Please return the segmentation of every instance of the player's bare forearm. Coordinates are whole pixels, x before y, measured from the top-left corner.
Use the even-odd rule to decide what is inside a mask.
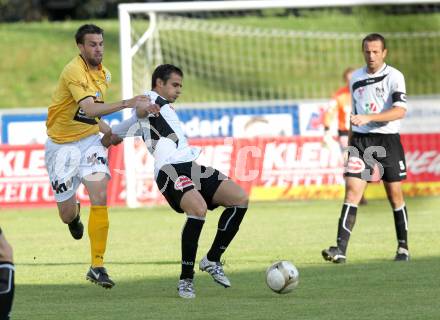
[[[98,120],[99,131],[104,134],[109,133],[111,134],[111,128],[106,122],[102,120]]]
[[[107,104],[109,103],[95,103],[92,96],[81,101],[79,105],[84,112],[88,117],[97,117],[119,111],[130,106],[128,105],[123,105],[127,103],[125,100],[118,102]]]
[[[390,109],[380,113],[374,114],[367,114],[351,115],[351,124],[357,126],[361,126],[367,124],[372,121],[377,122],[386,122],[401,119],[405,116],[406,109],[402,107],[394,107]]]
[[[118,102],[112,103],[95,103],[92,97],[88,97],[80,102],[79,105],[84,112],[88,117],[96,117],[116,112],[122,110],[126,108],[133,108],[138,106],[142,106],[151,105],[149,97],[144,95],[140,95],[127,100],[123,100]]]
[[[371,114],[371,121],[380,122],[384,122],[396,120],[404,118],[404,117],[406,113],[406,109],[402,107],[393,107],[393,108],[377,114]]]
[[[104,135],[101,139],[101,143],[104,147],[108,148],[111,144],[111,131],[109,132],[104,134]]]

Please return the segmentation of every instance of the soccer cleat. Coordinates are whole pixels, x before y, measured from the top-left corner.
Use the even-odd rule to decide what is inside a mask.
[[[409,255],[409,251],[407,249],[400,247],[398,247],[394,261],[409,261],[410,257]]]
[[[178,291],[179,296],[186,299],[191,299],[196,297],[194,288],[194,284],[193,279],[188,279],[190,278],[186,279],[183,279],[179,280],[177,289]]]
[[[80,204],[81,203],[77,202],[77,215],[68,225],[69,230],[73,238],[77,240],[81,239],[83,236],[84,230],[84,226],[80,219]]]
[[[89,271],[87,272],[86,279],[90,281],[107,289],[111,289],[115,284],[109,277],[108,273],[104,267],[90,267]]]
[[[203,257],[199,264],[199,270],[207,272],[211,275],[215,282],[227,288],[231,286],[229,279],[225,276],[222,265],[220,262],[213,262],[208,260],[206,256],[204,257]]]
[[[337,247],[332,246],[327,249],[322,250],[322,254],[323,258],[327,261],[330,261],[336,263],[345,263],[346,261],[346,257],[341,250]]]

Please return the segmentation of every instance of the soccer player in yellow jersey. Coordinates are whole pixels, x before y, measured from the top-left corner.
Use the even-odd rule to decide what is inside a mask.
[[[151,113],[158,111],[158,106],[151,104],[148,98],[143,95],[113,103],[105,103],[106,91],[109,85],[111,78],[110,72],[101,64],[103,57],[104,49],[103,30],[95,25],[87,24],[80,27],[77,31],[75,37],[80,54],[67,64],[61,74],[50,105],[48,110],[47,129],[48,139],[46,143],[45,161],[61,219],[69,228],[71,234],[74,239],[82,239],[84,227],[80,219],[80,208],[76,198],[76,192],[80,184],[84,184],[89,194],[91,205],[88,229],[91,247],[91,266],[86,276],[87,279],[105,288],[112,288],[114,284],[104,267],[104,260],[109,224],[107,206],[107,187],[110,176],[108,165],[106,148],[102,145],[99,132],[110,132],[110,127],[100,120],[100,116],[119,111],[125,108],[137,107],[146,110]]]

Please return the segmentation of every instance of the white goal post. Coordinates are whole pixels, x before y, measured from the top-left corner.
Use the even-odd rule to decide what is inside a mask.
[[[119,5],[120,37],[121,66],[122,82],[122,95],[124,99],[133,96],[133,72],[132,59],[143,45],[152,38],[156,30],[158,13],[188,13],[216,11],[239,11],[263,9],[291,8],[295,9],[302,8],[345,7],[366,6],[389,5],[396,6],[408,4],[433,4],[440,3],[440,0],[334,0],[330,1],[324,0],[255,0],[251,1],[203,1],[181,2],[157,3],[128,3]],[[149,19],[149,24],[144,33],[134,42],[131,35],[131,15],[141,13],[148,15]]]
[[[201,1],[157,3],[128,3],[119,5],[120,37],[122,83],[122,98],[126,99],[150,89],[151,72],[160,63],[172,63],[181,66],[185,74],[185,93],[179,100],[187,105],[221,103],[222,105],[260,101],[279,101],[313,99],[325,99],[340,81],[325,81],[339,76],[343,65],[358,65],[362,63],[359,44],[366,31],[347,30],[333,31],[314,29],[294,30],[284,23],[279,26],[258,25],[258,15],[266,16],[268,11],[276,17],[285,13],[280,11],[314,8],[357,8],[377,6],[386,8],[407,5],[438,5],[440,0],[250,0],[246,1]],[[433,30],[410,32],[382,30],[393,45],[393,49],[404,53],[417,41],[419,60],[428,62],[419,66],[420,73],[429,72],[437,67],[432,65],[440,60],[438,46],[432,43],[440,43],[440,30]],[[137,207],[142,204],[138,199],[137,181],[144,176],[131,166],[126,166],[126,198],[128,207]],[[416,78],[407,83],[417,95],[439,95],[439,83],[433,81],[424,83]],[[133,160],[134,144],[126,140],[125,147],[125,164]],[[412,53],[407,56],[398,54],[398,63],[406,67],[413,58]],[[247,19],[245,24],[228,21],[231,16]],[[203,14],[213,14],[206,18]]]

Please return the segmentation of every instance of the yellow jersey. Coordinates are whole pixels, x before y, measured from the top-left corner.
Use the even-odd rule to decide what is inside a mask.
[[[46,122],[47,134],[54,143],[66,143],[76,141],[94,134],[98,133],[99,129],[96,118],[87,117],[83,111],[79,106],[79,102],[88,97],[93,97],[95,103],[104,103],[104,98],[108,87],[111,81],[111,73],[105,68],[101,64],[97,70],[91,70],[83,58],[79,55],[66,65],[61,74],[56,88],[52,96],[52,102],[48,109],[48,117]]]

